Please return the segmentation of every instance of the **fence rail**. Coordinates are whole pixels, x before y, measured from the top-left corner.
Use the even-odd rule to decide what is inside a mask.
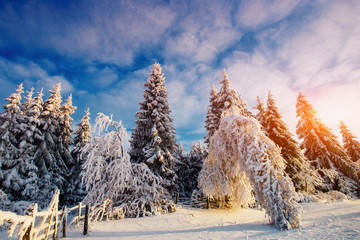
[[[0,224],[7,221],[9,224],[8,236],[12,237],[14,234],[17,235],[19,240],[39,240],[56,239],[61,231],[62,233],[62,237],[66,237],[68,226],[74,224],[78,227],[83,223],[83,234],[87,236],[88,232],[89,221],[97,221],[105,219],[108,220],[113,218],[114,212],[117,218],[122,218],[122,212],[116,212],[120,210],[113,207],[113,204],[111,200],[106,200],[101,204],[92,207],[90,212],[90,206],[79,202],[77,206],[69,208],[65,206],[60,211],[58,208],[60,191],[56,190],[54,195],[47,209],[43,211],[38,211],[38,206],[36,203],[32,204],[28,211],[24,216],[8,211],[0,211]],[[180,198],[177,193],[175,203],[200,208],[210,208],[209,198],[203,197],[198,197],[197,199],[185,198]],[[72,219],[70,223],[67,222],[68,215],[71,215],[76,214]]]
[[[60,229],[62,233],[62,237],[66,237],[67,227],[67,216],[73,211],[77,210],[77,216],[73,218],[72,222],[68,225],[75,223],[79,227],[82,221],[84,225],[83,235],[88,235],[89,205],[84,205],[81,203],[69,209],[66,207],[59,211],[58,208],[60,191],[56,190],[54,195],[47,209],[43,211],[38,211],[38,206],[36,203],[32,204],[27,212],[24,216],[8,211],[0,211],[0,223],[7,222],[9,223],[8,236],[12,237],[14,234],[17,235],[19,240],[38,240],[57,239]],[[83,215],[82,209],[86,209]]]

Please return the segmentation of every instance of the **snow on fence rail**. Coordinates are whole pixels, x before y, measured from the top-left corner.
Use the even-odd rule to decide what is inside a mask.
[[[71,211],[78,210],[78,214],[70,224],[77,222],[78,227],[82,219],[84,223],[84,229],[83,233],[85,236],[88,232],[89,209],[90,209],[89,205],[82,205],[80,202],[79,205],[69,209],[65,206],[60,212],[58,209],[59,197],[60,191],[56,190],[54,195],[48,207],[45,211],[38,211],[38,205],[35,203],[30,207],[25,216],[19,215],[15,213],[7,211],[0,211],[0,224],[8,221],[9,225],[8,236],[11,237],[15,234],[17,235],[19,240],[46,240],[50,238],[56,239],[61,227],[62,233],[62,237],[66,237],[67,217]],[[82,209],[85,208],[85,213],[82,217]]]

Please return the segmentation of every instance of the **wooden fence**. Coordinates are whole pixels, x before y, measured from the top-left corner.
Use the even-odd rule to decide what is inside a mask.
[[[43,211],[38,211],[38,205],[35,203],[31,205],[25,216],[7,211],[0,211],[0,224],[7,221],[9,224],[8,236],[17,235],[19,240],[39,240],[56,239],[61,232],[63,237],[66,237],[67,231],[67,226],[75,223],[78,228],[82,222],[83,224],[83,234],[87,236],[89,227],[89,221],[95,221],[108,220],[113,218],[118,219],[123,218],[123,212],[118,209],[114,208],[111,200],[106,200],[101,204],[92,207],[90,212],[90,206],[82,204],[81,201],[78,205],[68,209],[65,205],[62,210],[58,209],[60,191],[56,190],[54,195],[47,209]],[[183,198],[179,198],[179,194],[176,194],[175,201],[176,204],[180,203],[181,204],[199,208],[210,208],[209,198],[203,197],[198,197],[197,199]],[[69,225],[67,220],[68,216],[76,214],[75,215]]]
[[[68,209],[65,207],[59,212],[58,207],[60,190],[56,190],[54,195],[48,207],[45,211],[38,211],[38,205],[35,203],[31,205],[28,212],[24,216],[11,212],[0,210],[0,224],[4,222],[9,223],[9,227],[8,234],[10,237],[16,234],[19,240],[39,240],[56,239],[61,229],[62,237],[66,237],[67,223],[67,216],[73,211],[77,211],[77,216],[73,218],[72,222],[69,225],[76,222],[77,227],[82,221],[84,225],[83,234],[87,236],[88,232],[89,212],[90,208],[89,205],[83,205],[80,203],[75,207]],[[85,212],[81,210],[85,208]]]

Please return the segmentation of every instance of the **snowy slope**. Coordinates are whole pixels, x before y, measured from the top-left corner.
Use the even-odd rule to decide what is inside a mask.
[[[347,200],[335,202],[330,204],[326,202],[312,203],[306,203],[302,204],[304,211],[300,229],[284,231],[278,231],[269,225],[267,220],[264,216],[264,211],[250,209],[228,210],[213,210],[183,208],[172,214],[166,214],[152,217],[133,219],[126,219],[117,221],[99,222],[92,226],[90,235],[85,237],[81,235],[81,229],[71,229],[68,234],[68,239],[108,239],[178,239],[360,239],[360,200],[352,201]]]

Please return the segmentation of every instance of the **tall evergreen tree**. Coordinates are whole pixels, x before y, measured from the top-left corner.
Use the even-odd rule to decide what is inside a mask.
[[[303,141],[300,146],[305,151],[304,154],[310,161],[311,165],[317,169],[326,183],[322,186],[324,190],[339,190],[345,193],[350,194],[359,189],[359,170],[352,161],[329,128],[324,125],[317,116],[313,106],[306,100],[305,95],[300,92],[297,99],[296,111],[297,115],[300,119],[297,125],[296,132]]]
[[[218,127],[219,123],[219,110],[216,105],[218,96],[217,90],[213,84],[210,93],[210,104],[207,111],[206,119],[205,123],[205,127],[207,131],[204,142],[208,147],[210,143],[210,138],[211,138]]]
[[[140,102],[140,109],[136,114],[137,120],[135,121],[136,125],[133,129],[130,142],[131,147],[130,154],[132,161],[138,163],[144,162],[156,174],[162,177],[164,186],[173,195],[176,187],[175,183],[177,177],[174,170],[175,161],[172,154],[177,150],[177,145],[175,137],[175,129],[172,123],[173,119],[170,114],[171,110],[168,101],[168,93],[164,84],[165,80],[160,64],[155,63],[147,81],[144,85],[146,88],[143,93],[144,100]]]
[[[4,100],[8,101],[8,104],[3,105],[5,112],[1,114],[0,119],[1,126],[0,127],[0,156],[2,160],[2,165],[4,166],[8,165],[11,166],[18,154],[18,137],[19,130],[17,129],[18,125],[18,119],[22,117],[21,106],[21,95],[23,92],[23,84],[21,83],[18,87],[15,93],[12,94]]]
[[[263,123],[262,124],[263,128],[267,134],[268,137],[278,145],[281,149],[281,154],[285,160],[286,164],[285,172],[289,175],[293,182],[296,190],[309,191],[314,191],[315,189],[313,183],[321,183],[320,178],[315,172],[310,169],[310,166],[308,161],[302,152],[299,145],[294,138],[293,134],[289,130],[286,124],[282,121],[282,117],[276,104],[272,94],[269,91],[267,103],[267,108],[263,115],[258,117]],[[260,101],[259,104],[261,109]],[[261,115],[261,112],[258,114]]]
[[[241,114],[244,116],[251,117],[253,116],[251,112],[247,110],[246,105],[246,104],[242,99],[240,95],[236,93],[236,91],[231,88],[231,82],[228,78],[227,74],[225,70],[223,70],[223,78],[220,82],[221,86],[218,96],[217,101],[217,105],[220,110],[219,122],[217,124],[217,128],[218,128],[221,116],[222,113],[229,109],[233,106],[236,106]]]
[[[253,108],[256,109],[259,111],[256,115],[257,116],[255,116],[258,121],[261,125],[262,126],[266,125],[265,124],[266,107],[265,106],[261,101],[262,100],[258,97],[257,96],[257,101],[258,103],[256,107]]]
[[[86,143],[90,142],[91,136],[92,138],[91,131],[90,116],[89,107],[85,112],[85,114],[81,120],[81,122],[77,124],[77,129],[75,133],[74,142],[74,149],[72,150],[72,154],[76,165],[82,165],[82,159],[81,155],[82,149],[85,145]]]
[[[87,158],[88,152],[84,151],[86,144],[90,142],[92,137],[91,133],[90,116],[89,110],[88,108],[80,123],[77,124],[78,127],[75,133],[74,142],[74,147],[71,153],[74,161],[74,165],[71,170],[70,177],[68,181],[65,198],[64,200],[65,204],[70,206],[75,204],[78,202],[82,201],[86,194],[85,186],[82,182],[83,174],[83,165]]]
[[[76,109],[76,107],[72,105],[72,95],[69,95],[69,96],[65,103],[61,106],[60,111],[61,111],[60,120],[61,133],[62,141],[64,146],[69,149],[72,144],[72,136],[73,132],[72,127],[73,118],[70,115],[74,113]]]
[[[21,95],[23,92],[23,87],[22,82],[18,87],[15,93],[11,94],[8,98],[4,99],[9,103],[3,105],[5,112],[0,115],[0,165],[1,169],[0,174],[0,187],[4,187],[4,192],[9,195],[12,200],[17,199],[20,194],[22,188],[24,184],[24,176],[19,176],[19,169],[22,165],[20,154],[19,140],[21,131],[20,127],[18,123],[22,121],[21,100]]]
[[[41,140],[38,144],[34,158],[35,163],[39,170],[39,187],[41,190],[41,196],[37,199],[43,204],[47,204],[47,202],[51,197],[55,189],[60,189],[61,193],[65,193],[67,179],[69,176],[70,169],[73,165],[73,160],[69,150],[63,143],[61,135],[61,128],[60,124],[61,118],[61,84],[59,83],[54,86],[53,90],[48,91],[52,94],[44,101],[43,110],[40,115],[41,124],[40,128],[43,136]],[[62,202],[63,195],[61,195],[61,200]]]
[[[34,88],[32,87],[30,91],[27,91],[28,95],[25,97],[25,101],[22,103],[21,108],[22,106],[22,111],[23,111],[25,115],[26,113],[30,107],[30,105],[32,102],[33,98]]]
[[[41,90],[35,98],[32,97],[33,93],[33,87],[28,95],[24,104],[24,119],[22,123],[22,131],[20,140],[20,144],[21,156],[23,160],[23,168],[19,172],[26,176],[25,186],[21,193],[21,200],[26,200],[33,201],[37,199],[40,193],[39,184],[38,168],[35,163],[35,154],[37,147],[43,140],[42,133],[40,129],[41,123],[39,119],[40,114],[42,110],[42,106],[43,102],[42,98],[43,94]]]
[[[347,153],[350,157],[353,162],[357,162],[358,167],[359,166],[360,160],[360,143],[356,138],[351,132],[345,124],[341,121],[340,126],[340,131],[342,135],[343,143],[343,145]]]
[[[217,94],[215,87],[212,87],[210,94],[210,103],[207,114],[206,119],[206,123],[205,127],[207,131],[206,137],[205,138],[205,142],[209,148],[210,139],[218,128],[220,123],[221,114],[233,106],[236,106],[241,114],[245,116],[252,116],[252,113],[246,109],[246,105],[242,99],[241,96],[236,93],[237,92],[230,87],[231,83],[229,79],[225,70],[223,70],[223,78],[220,82],[221,87],[219,92]]]

